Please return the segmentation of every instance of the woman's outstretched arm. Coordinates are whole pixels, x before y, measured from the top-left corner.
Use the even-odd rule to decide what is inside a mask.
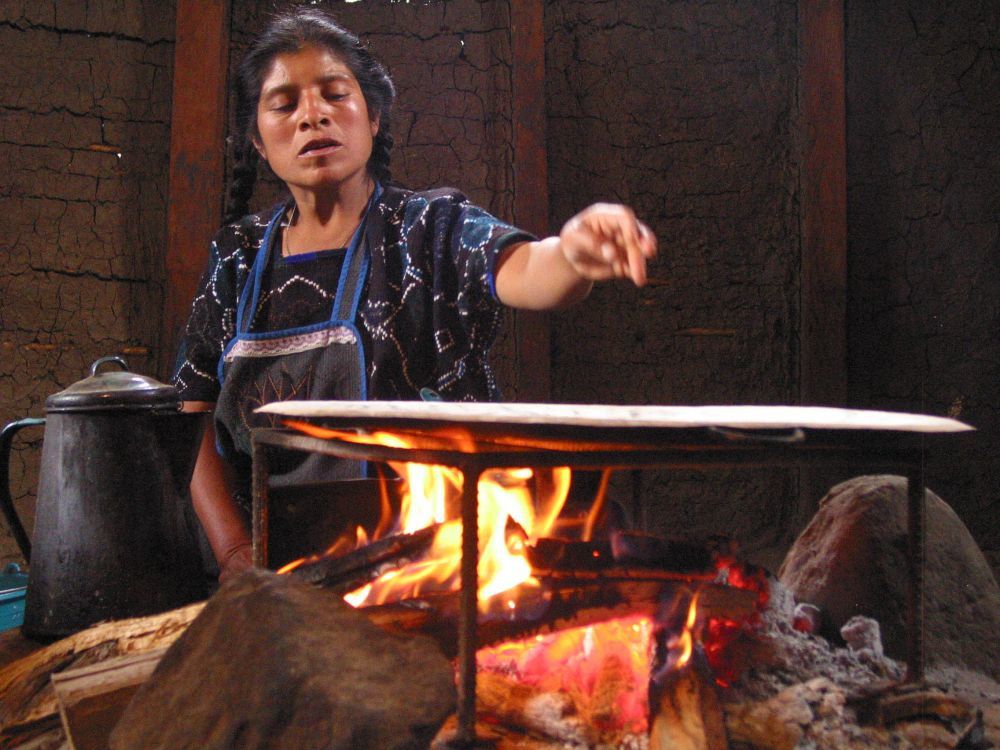
[[[638,219],[630,208],[622,205],[601,203],[592,205],[575,216],[564,225],[559,235],[534,242],[519,243],[507,249],[498,262],[496,274],[496,291],[501,302],[515,308],[537,310],[557,309],[571,305],[586,297],[594,282],[615,278],[629,278],[638,286],[646,284],[646,262],[657,254],[657,243],[652,231]]]

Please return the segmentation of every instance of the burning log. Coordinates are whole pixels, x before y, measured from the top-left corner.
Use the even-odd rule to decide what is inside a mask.
[[[440,525],[433,525],[409,534],[400,534],[376,541],[341,556],[322,555],[304,560],[297,567],[287,566],[282,570],[291,572],[299,580],[321,586],[334,592],[345,593],[361,586],[383,573],[386,567],[403,565],[411,558],[425,553],[433,541]]]
[[[588,727],[577,713],[572,697],[564,693],[544,692],[499,674],[484,671],[477,677],[477,700],[480,716],[507,726],[516,728],[547,738],[580,745],[588,743],[590,738]]]
[[[713,551],[708,544],[680,538],[670,539],[632,532],[614,532],[607,541],[581,542],[550,538],[542,538],[526,549],[528,559],[536,575],[555,576],[566,573],[577,576],[593,573],[600,573],[607,576],[637,576],[661,574],[675,578],[714,578]]]
[[[521,587],[498,598],[495,611],[479,616],[478,633],[479,647],[553,633],[568,629],[639,615],[651,617],[659,610],[662,600],[673,598],[681,591],[691,593],[687,582],[652,580],[601,580],[570,581],[564,578],[555,580],[542,579],[541,589]],[[459,592],[446,592],[389,604],[364,607],[362,611],[376,624],[388,631],[402,633],[422,633],[434,638],[447,656],[455,656],[459,603]],[[755,593],[746,590],[711,584],[700,584],[699,589],[699,607],[704,617],[723,617],[735,619],[749,616],[754,610]],[[506,601],[518,602],[515,609],[504,609]]]

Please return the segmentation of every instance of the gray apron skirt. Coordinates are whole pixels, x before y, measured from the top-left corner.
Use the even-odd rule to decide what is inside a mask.
[[[215,411],[215,423],[219,452],[249,481],[250,467],[250,431],[255,428],[280,426],[273,416],[253,413],[262,404],[285,400],[364,400],[367,396],[365,359],[361,339],[355,321],[371,255],[365,238],[368,211],[348,245],[329,320],[319,323],[278,331],[250,332],[250,323],[259,304],[263,274],[278,245],[276,241],[285,207],[280,208],[272,217],[237,306],[236,334],[224,350],[217,369],[221,388]],[[269,457],[272,488],[310,485],[365,476],[365,463],[295,451],[283,451]],[[376,202],[381,190],[377,185],[368,207]]]

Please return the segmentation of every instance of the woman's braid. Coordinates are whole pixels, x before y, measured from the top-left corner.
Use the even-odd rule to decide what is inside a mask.
[[[232,174],[232,181],[229,188],[223,221],[225,225],[236,221],[248,213],[250,201],[256,183],[259,158],[258,153],[251,143],[245,143],[244,147],[236,147],[234,155],[235,159]]]
[[[386,184],[391,181],[390,161],[394,140],[389,128],[388,118],[383,118],[380,129],[373,141],[372,152],[368,164],[372,176],[381,183]]]

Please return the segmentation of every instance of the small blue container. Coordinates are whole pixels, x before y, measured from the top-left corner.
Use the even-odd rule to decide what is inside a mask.
[[[24,617],[25,599],[28,578],[28,574],[21,571],[17,563],[8,563],[0,574],[0,631],[4,631],[21,626]]]

